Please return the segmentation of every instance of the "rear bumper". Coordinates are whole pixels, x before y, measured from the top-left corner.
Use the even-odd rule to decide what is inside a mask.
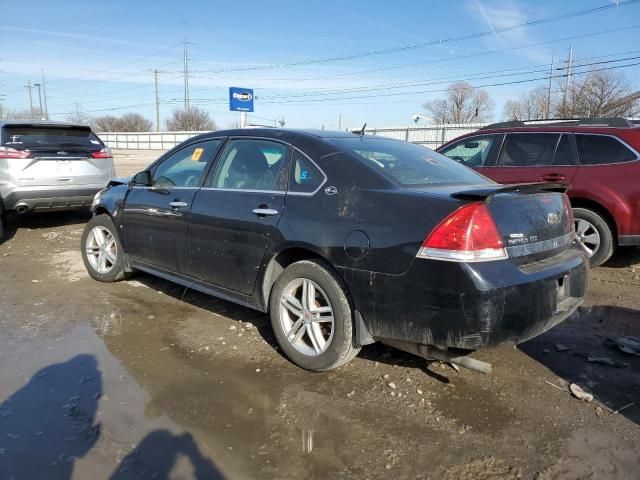
[[[520,267],[510,260],[469,264],[417,259],[407,273],[400,276],[378,275],[366,275],[366,283],[352,284],[353,299],[371,335],[378,339],[388,338],[437,346],[443,348],[477,349],[511,342],[518,343],[537,336],[570,316],[582,302],[588,285],[588,257],[580,247],[574,246],[551,259]]]
[[[37,210],[60,210],[77,209],[91,206],[95,194],[103,188],[103,186],[84,186],[82,187],[68,188],[60,189],[48,187],[41,187],[30,189],[20,189],[14,190],[6,195],[3,200],[5,210],[19,210],[23,213],[28,211]]]

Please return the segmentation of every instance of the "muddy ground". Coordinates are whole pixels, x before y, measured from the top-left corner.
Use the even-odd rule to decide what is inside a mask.
[[[424,361],[380,345],[367,346],[352,363],[333,372],[314,374],[295,367],[279,354],[266,316],[143,274],[117,284],[100,284],[86,275],[79,252],[80,237],[87,215],[75,213],[52,213],[20,218],[0,251],[0,478],[98,479],[103,478],[385,478],[476,479],[528,478],[543,479],[637,479],[640,466],[640,358],[606,347],[606,339],[625,335],[640,336],[640,249],[622,249],[608,265],[593,270],[587,304],[568,321],[528,343],[479,352],[473,356],[494,364],[494,375],[486,376]],[[595,395],[591,404],[572,397],[567,388],[574,381]],[[588,357],[605,357],[621,367],[589,361]]]

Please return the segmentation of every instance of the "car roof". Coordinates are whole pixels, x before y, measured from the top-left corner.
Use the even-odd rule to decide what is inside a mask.
[[[315,139],[358,138],[359,134],[343,131],[312,129],[271,128],[259,128],[249,127],[251,128],[234,129],[213,131],[195,137],[190,140],[197,139],[213,138],[222,136],[247,137],[253,137],[257,136],[285,140]],[[393,139],[371,135],[366,135],[367,139],[374,138],[394,141]]]
[[[90,126],[71,122],[47,120],[0,120],[0,128],[8,125],[11,126],[38,126],[73,127],[77,127],[90,128]]]

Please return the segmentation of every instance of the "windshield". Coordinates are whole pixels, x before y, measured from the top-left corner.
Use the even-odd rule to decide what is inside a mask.
[[[487,179],[472,170],[429,149],[413,144],[398,141],[367,137],[360,138],[345,138],[333,139],[333,143],[351,152],[355,153],[366,160],[368,164],[393,181],[404,186],[438,185],[449,184],[479,184],[488,183]]]
[[[103,144],[95,134],[88,128],[64,126],[60,127],[20,126],[11,126],[9,125],[4,127],[2,137],[2,144],[19,150],[43,147],[88,148],[94,150],[102,148]]]

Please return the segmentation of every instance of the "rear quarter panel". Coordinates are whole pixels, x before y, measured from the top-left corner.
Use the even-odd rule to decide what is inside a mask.
[[[618,235],[640,235],[640,160],[631,162],[605,165],[581,165],[571,187],[567,193],[571,199],[588,199],[597,202],[609,212],[615,221]]]

